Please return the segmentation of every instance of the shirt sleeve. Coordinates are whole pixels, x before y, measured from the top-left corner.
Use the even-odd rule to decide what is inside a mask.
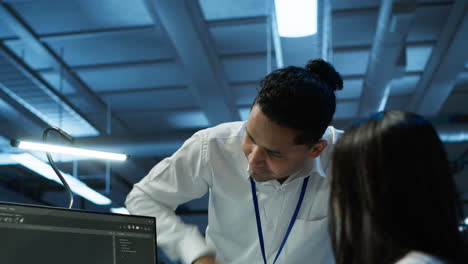
[[[401,259],[396,262],[395,264],[446,264],[443,261],[433,256],[429,255],[428,254],[416,251],[411,251]]]
[[[135,185],[127,197],[125,204],[130,213],[140,215],[156,216],[157,243],[164,251],[168,257],[174,260],[179,259],[184,263],[190,264],[201,255],[214,254],[208,247],[203,237],[196,226],[185,224],[174,212],[178,205],[203,196],[208,190],[211,183],[211,170],[206,158],[206,135],[198,132],[184,143],[182,147],[170,157],[161,161],[139,182]]]

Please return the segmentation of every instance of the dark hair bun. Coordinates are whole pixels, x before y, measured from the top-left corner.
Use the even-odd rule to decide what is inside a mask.
[[[343,88],[343,81],[340,74],[336,71],[334,67],[329,63],[320,58],[312,60],[310,60],[307,64],[305,68],[307,71],[317,76],[321,81],[326,83],[333,91],[340,90]]]

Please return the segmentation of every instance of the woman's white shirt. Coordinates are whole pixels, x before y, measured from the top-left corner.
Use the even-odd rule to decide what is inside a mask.
[[[396,263],[397,264],[443,264],[447,263],[431,255],[426,254],[426,253],[415,251],[411,251]]]

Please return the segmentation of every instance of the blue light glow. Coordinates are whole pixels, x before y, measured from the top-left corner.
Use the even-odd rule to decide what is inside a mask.
[[[468,132],[460,131],[458,132],[447,132],[439,133],[439,138],[440,136],[441,141],[448,143],[455,143],[464,142],[468,141]]]
[[[22,154],[11,154],[10,158],[25,167],[31,170],[48,179],[56,182],[63,185],[58,177],[53,170],[52,167],[31,155],[26,153]],[[87,185],[76,178],[66,173],[60,172],[65,179],[69,185],[71,190],[75,193],[88,200],[96,204],[101,205],[109,205],[112,201],[108,198],[99,193],[87,186]]]

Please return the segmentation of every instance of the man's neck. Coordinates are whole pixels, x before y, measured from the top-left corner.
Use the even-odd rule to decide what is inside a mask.
[[[276,180],[281,184],[282,184],[290,177],[289,176],[282,178]]]

